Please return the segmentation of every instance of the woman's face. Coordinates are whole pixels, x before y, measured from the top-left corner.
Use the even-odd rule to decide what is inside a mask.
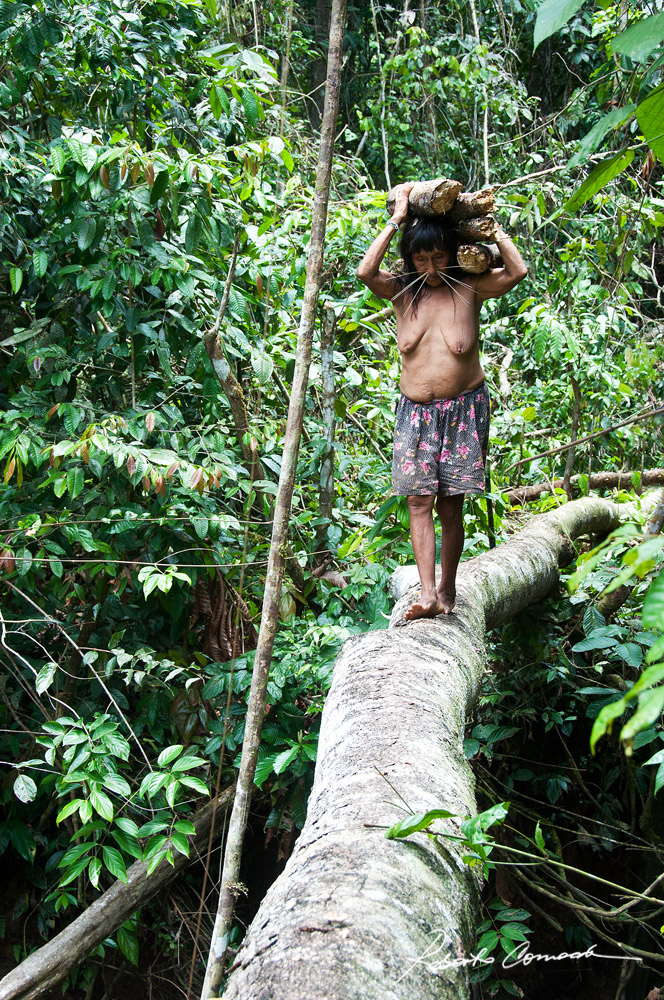
[[[443,284],[444,280],[440,275],[450,263],[450,255],[448,250],[435,249],[430,251],[421,250],[413,254],[412,258],[415,269],[421,275],[426,274],[426,284],[432,287]]]

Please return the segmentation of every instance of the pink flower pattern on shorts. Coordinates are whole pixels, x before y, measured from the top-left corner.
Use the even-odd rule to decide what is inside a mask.
[[[433,495],[444,496],[484,492],[484,458],[488,445],[490,414],[490,400],[486,384],[477,387],[454,398],[418,403],[402,395],[397,406],[393,460],[393,493],[397,495]]]

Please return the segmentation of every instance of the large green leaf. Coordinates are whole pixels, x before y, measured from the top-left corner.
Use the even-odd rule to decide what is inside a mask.
[[[612,53],[626,55],[638,62],[646,60],[654,50],[664,39],[664,13],[661,12],[639,20],[613,39],[611,43]]]
[[[630,104],[620,108],[616,108],[601,118],[583,138],[577,151],[568,164],[571,169],[582,162],[597,149],[607,132],[621,125],[636,109],[636,104]]]
[[[386,839],[396,839],[405,837],[417,832],[427,829],[436,819],[449,818],[455,816],[454,813],[444,809],[434,809],[422,814],[418,814],[410,815],[401,820],[388,829],[385,833]]]
[[[664,687],[657,687],[640,695],[638,709],[622,729],[620,736],[623,741],[631,740],[639,732],[658,720],[664,708]]]
[[[663,569],[651,584],[644,600],[642,615],[642,621],[643,625],[664,631],[664,571]]]
[[[583,4],[585,0],[544,0],[537,12],[534,34],[534,41],[533,52],[537,49],[540,43],[564,26],[579,9]]]
[[[187,222],[185,238],[185,248],[188,254],[194,254],[198,247],[202,234],[202,222],[198,214],[194,213]]]
[[[94,219],[80,219],[75,228],[78,246],[81,251],[88,249],[94,241],[96,233],[96,224]]]
[[[36,250],[33,254],[33,267],[36,275],[39,279],[45,274],[48,266],[48,254],[43,250]]]
[[[253,129],[257,126],[259,119],[259,112],[258,103],[253,91],[245,87],[241,93],[241,100],[248,122]]]
[[[591,173],[565,204],[562,210],[567,212],[574,211],[589,200],[618,175],[630,165],[634,157],[634,150],[627,150],[616,155],[609,160],[599,164]]]
[[[650,148],[660,160],[664,161],[664,83],[649,94],[647,98],[638,105],[636,113],[640,128]]]
[[[265,386],[269,384],[274,367],[274,362],[271,356],[264,352],[260,353],[256,351],[251,354],[251,363],[254,373],[259,380],[261,385]]]
[[[10,268],[10,282],[12,290],[16,295],[19,291],[23,281],[23,272],[21,268],[15,267]]]

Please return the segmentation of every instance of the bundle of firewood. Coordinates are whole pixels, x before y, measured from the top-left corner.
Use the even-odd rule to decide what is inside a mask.
[[[457,252],[457,264],[465,271],[478,274],[502,264],[498,248],[495,244],[496,229],[500,226],[492,214],[495,204],[493,188],[487,188],[477,192],[462,193],[461,182],[445,178],[416,182],[409,193],[409,214],[413,216],[446,216],[451,223],[459,244]],[[395,203],[394,189],[387,194],[386,207],[388,214],[392,214]]]

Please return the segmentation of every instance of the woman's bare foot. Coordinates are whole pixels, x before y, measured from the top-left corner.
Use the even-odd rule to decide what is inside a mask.
[[[442,609],[442,613],[446,614],[450,614],[455,606],[456,598],[456,590],[454,585],[451,587],[443,589],[439,587],[436,593],[436,599]]]
[[[438,593],[434,592],[433,596],[425,596],[423,593],[420,600],[413,603],[410,608],[406,611],[404,616],[407,622],[420,618],[427,617],[434,617],[443,613],[447,613]]]

